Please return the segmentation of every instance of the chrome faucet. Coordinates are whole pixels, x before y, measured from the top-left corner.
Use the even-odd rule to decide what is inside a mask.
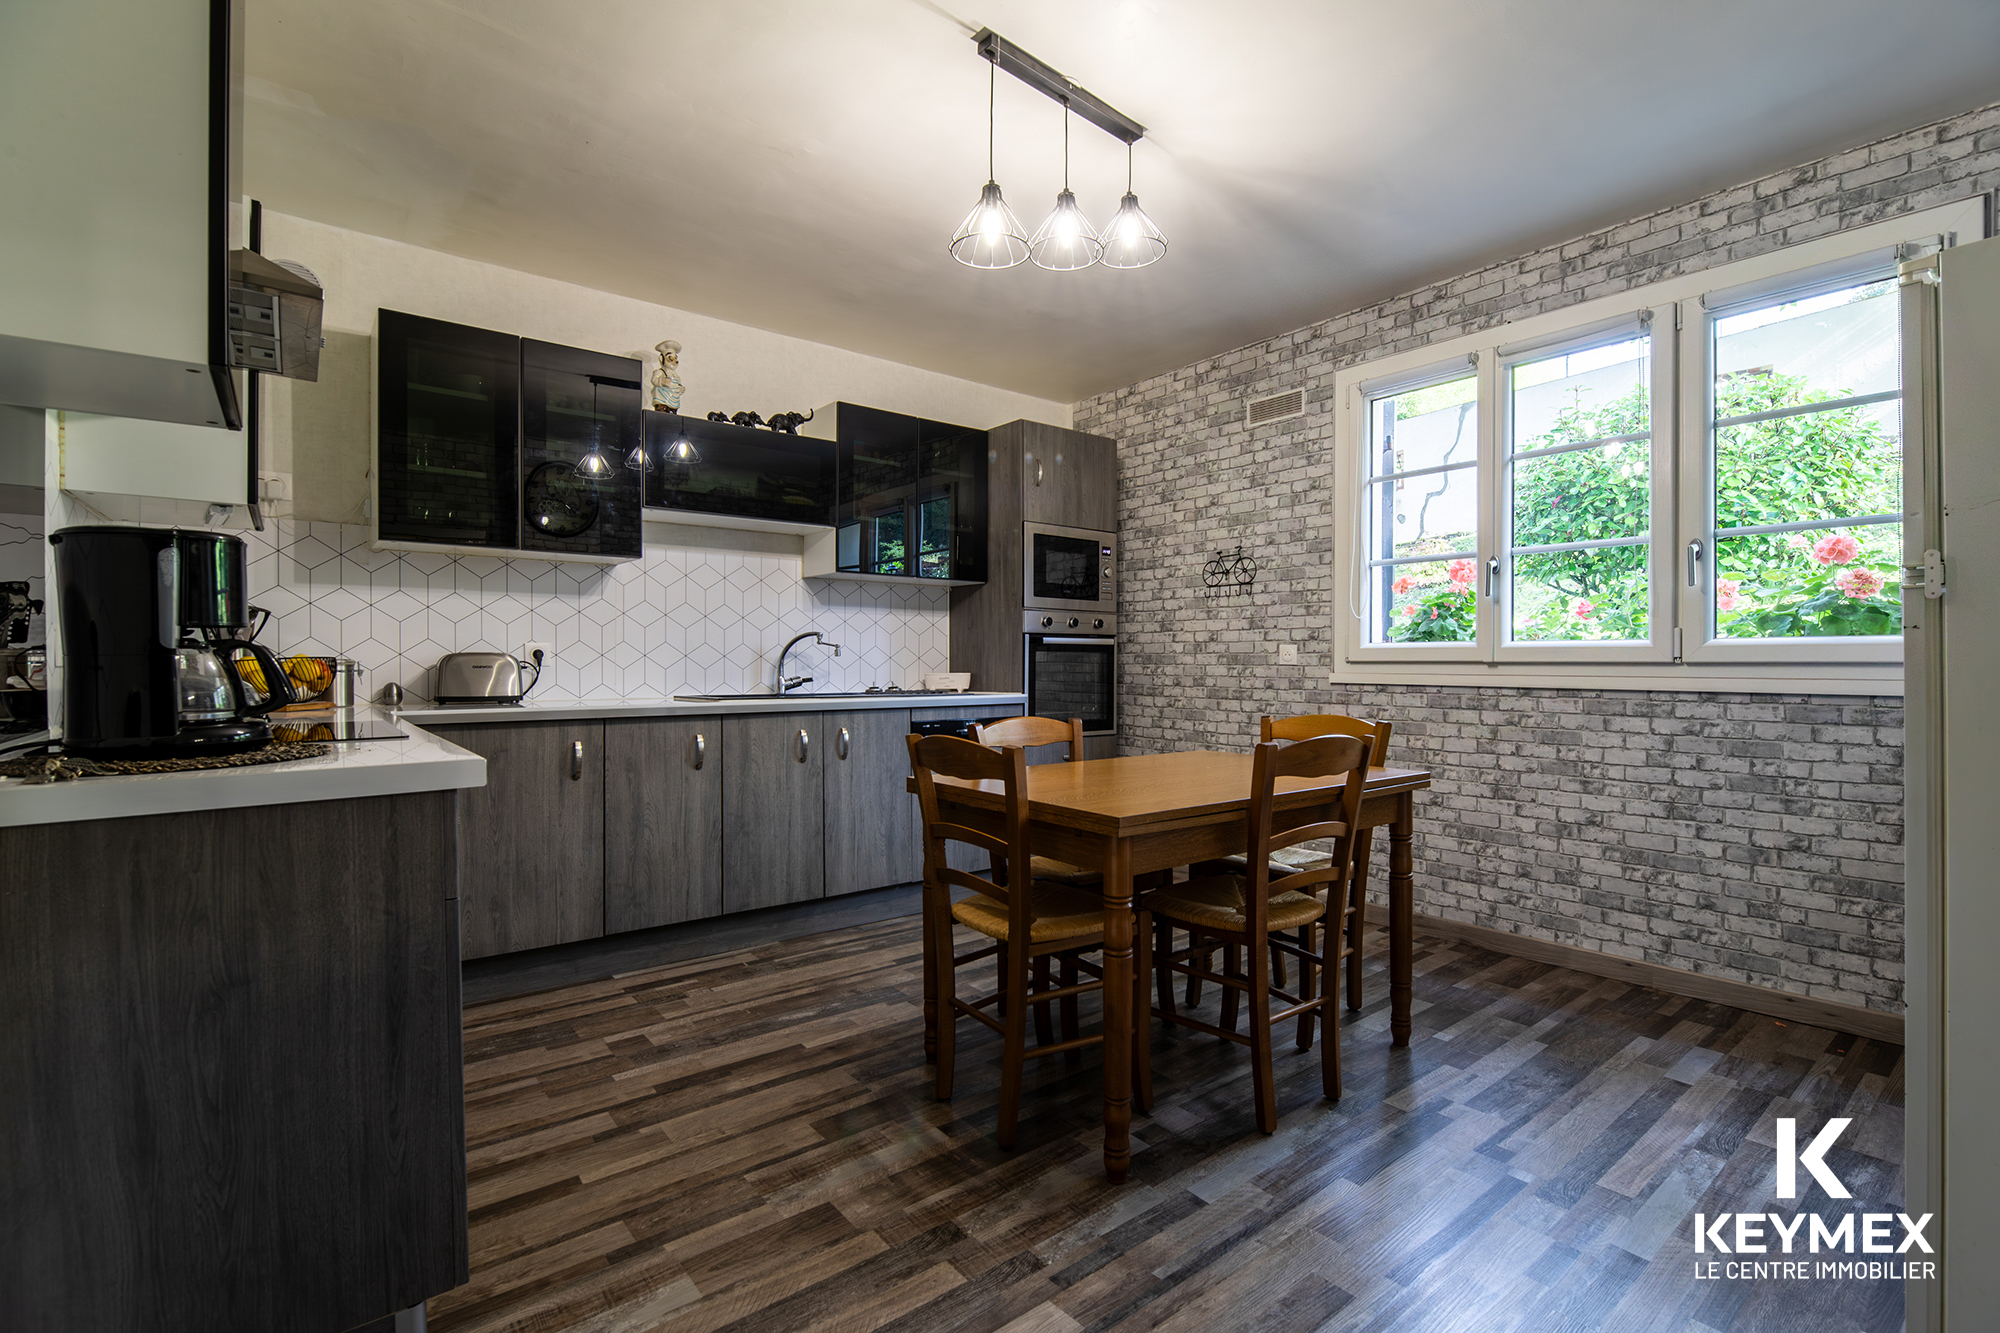
[[[808,631],[792,638],[781,652],[777,662],[775,677],[775,692],[781,696],[798,687],[813,682],[814,678],[809,676],[786,677],[784,673],[786,660],[791,651],[801,642],[808,639],[816,640],[820,645],[831,649],[835,657],[840,656],[840,645],[827,642],[819,631]]]

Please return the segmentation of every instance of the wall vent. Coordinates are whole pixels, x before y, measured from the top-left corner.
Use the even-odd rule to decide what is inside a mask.
[[[1252,427],[1304,415],[1303,393],[1299,389],[1248,401],[1246,424]]]

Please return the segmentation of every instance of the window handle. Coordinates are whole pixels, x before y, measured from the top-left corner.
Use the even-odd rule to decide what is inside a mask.
[[[1703,551],[1703,543],[1698,539],[1688,543],[1687,554],[1687,586],[1693,588],[1698,586],[1699,578],[1699,567]]]
[[[1491,599],[1497,598],[1497,591],[1501,559],[1497,557],[1492,557],[1487,563],[1487,596]]]

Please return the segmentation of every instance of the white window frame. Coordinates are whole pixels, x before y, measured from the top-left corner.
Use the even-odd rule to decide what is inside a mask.
[[[1735,305],[1762,289],[1774,293],[1865,270],[1903,245],[1975,240],[1985,235],[1985,200],[1977,197],[1812,241],[1347,368],[1335,374],[1333,666],[1329,678],[1335,684],[1586,686],[1638,689],[1896,695],[1903,692],[1900,639],[1715,640],[1710,613],[1713,559],[1705,559],[1691,588],[1682,565],[1688,542],[1699,537],[1713,553],[1713,522],[1706,491],[1710,380],[1708,307]],[[1645,644],[1504,643],[1506,597],[1489,581],[1507,542],[1502,463],[1506,434],[1503,366],[1597,337],[1651,309],[1653,373],[1651,636]],[[1369,643],[1366,623],[1364,527],[1360,508],[1368,476],[1368,397],[1437,380],[1439,370],[1470,361],[1478,366],[1478,637],[1470,644]]]

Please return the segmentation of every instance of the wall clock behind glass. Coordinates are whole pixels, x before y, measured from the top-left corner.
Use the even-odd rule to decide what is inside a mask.
[[[530,475],[523,493],[525,516],[534,531],[553,538],[568,539],[580,536],[591,528],[599,517],[600,499],[594,481],[578,477],[572,465],[561,462],[547,462],[536,468]]]

